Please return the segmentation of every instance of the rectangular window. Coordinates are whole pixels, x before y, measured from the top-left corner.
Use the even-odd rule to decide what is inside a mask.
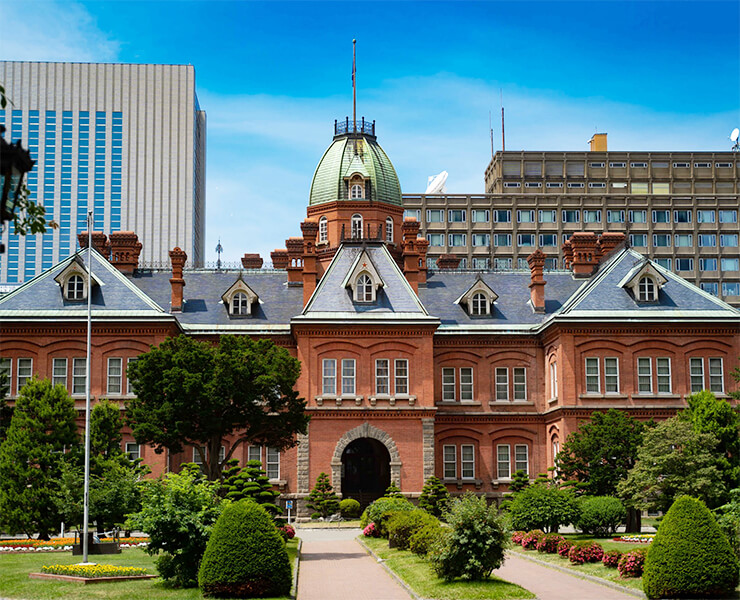
[[[627,182],[612,182],[611,186],[613,190],[626,190],[627,186]]]
[[[631,162],[630,165],[631,168],[647,168],[647,163],[645,162]]]
[[[695,168],[709,168],[711,167],[711,163],[707,162],[695,162],[694,165]]]
[[[646,210],[629,210],[629,219],[631,223],[647,223]]]
[[[511,234],[493,234],[493,246],[497,247],[506,246],[511,246]]]
[[[553,361],[550,365],[550,380],[551,394],[551,398],[558,398],[558,388],[557,367],[557,363]]]
[[[521,183],[519,182],[504,182],[504,188],[519,188],[521,187]]]
[[[600,393],[599,363],[598,358],[585,358],[586,378],[586,393]]]
[[[413,218],[414,218],[419,222],[421,221],[420,216],[420,209],[405,209],[404,212],[404,219],[408,217]]]
[[[638,393],[643,394],[648,394],[652,393],[652,373],[651,358],[638,358]]]
[[[515,445],[515,463],[514,467],[515,471],[522,471],[526,474],[529,475],[528,449],[528,445]]]
[[[86,395],[86,358],[73,358],[73,378],[72,395]]]
[[[501,270],[510,270],[512,267],[512,258],[494,258],[494,269]]]
[[[136,460],[141,457],[140,449],[140,445],[134,442],[127,442],[125,445],[125,452],[128,456],[131,461]]]
[[[562,188],[563,186],[562,182],[547,182],[546,184],[546,188]]]
[[[556,210],[538,210],[538,219],[540,223],[556,223]]]
[[[737,223],[737,210],[719,210],[719,223]]]
[[[736,258],[721,258],[721,267],[723,271],[736,271],[740,270],[740,259]]]
[[[674,223],[692,223],[692,210],[674,210]]]
[[[261,453],[262,447],[260,446],[248,446],[248,461],[258,461],[262,464],[262,451]]]
[[[567,185],[568,188],[577,189],[584,188],[584,183],[582,182],[569,182]]]
[[[438,246],[440,247],[444,245],[444,233],[428,233],[426,236],[428,242],[430,246]]]
[[[472,242],[473,247],[490,246],[490,234],[476,234],[471,234]]]
[[[676,234],[674,242],[675,247],[693,247],[693,234]]]
[[[740,295],[740,282],[722,282],[722,296],[735,296]]]
[[[654,261],[657,264],[667,270],[671,270],[672,266],[672,259],[670,258],[655,258]]]
[[[513,400],[516,401],[523,402],[527,400],[526,369],[527,368],[520,367],[516,367],[512,369],[513,373]]]
[[[565,223],[578,223],[580,220],[580,210],[565,210],[564,208],[561,212],[562,222]]]
[[[697,223],[715,223],[715,210],[697,210]]]
[[[597,223],[601,222],[601,210],[584,210],[584,223]]]
[[[66,388],[68,384],[67,381],[67,358],[53,358],[52,379],[52,383],[55,385],[61,385]]]
[[[716,168],[732,168],[733,164],[730,162],[718,162],[714,164]]]
[[[606,183],[602,182],[589,182],[589,188],[594,188],[598,189],[606,187]]]
[[[722,358],[708,358],[709,368],[709,375],[710,391],[716,393],[724,393],[723,368],[723,362]]]
[[[666,357],[656,358],[657,390],[659,394],[670,394],[672,390],[670,359]]]
[[[614,357],[604,358],[604,371],[605,393],[619,393],[619,381],[618,358]]]
[[[540,246],[557,246],[557,234],[539,234],[539,240]]]
[[[699,271],[717,271],[717,258],[699,258]]]
[[[448,245],[454,247],[464,247],[466,244],[466,234],[450,233],[452,234],[448,234]]]
[[[390,395],[390,384],[389,359],[377,359],[375,362],[375,395]]]
[[[496,399],[497,402],[505,402],[509,400],[508,372],[508,368],[496,368],[495,371]]]
[[[494,222],[501,223],[507,223],[511,222],[511,210],[494,210],[493,213],[494,218]]]
[[[630,234],[630,245],[634,247],[647,247],[647,234]]]
[[[558,259],[554,257],[547,257],[545,260],[544,270],[546,271],[550,271],[557,270],[558,266]]]
[[[462,479],[475,479],[475,470],[474,445],[461,445],[461,473]]]
[[[12,368],[12,359],[8,358],[0,358],[0,374],[5,376],[5,380],[7,384],[6,396],[10,395],[11,374]]]
[[[671,238],[670,234],[653,234],[653,245],[656,247],[670,247],[671,243]]]
[[[497,473],[498,479],[511,479],[510,449],[510,446],[507,444],[502,444],[497,446]]]
[[[455,387],[455,368],[442,368],[442,400],[448,402],[453,402],[456,400]]]
[[[541,182],[526,182],[525,185],[526,188],[541,188],[542,186]]]
[[[632,182],[631,185],[630,190],[632,194],[648,194],[648,182]]]
[[[488,223],[490,220],[490,210],[480,209],[471,209],[471,218],[473,223]]]
[[[535,245],[535,234],[518,234],[517,239],[518,237],[518,246],[523,247],[531,247]]]
[[[427,223],[444,223],[444,210],[440,209],[427,209]]]
[[[563,163],[559,161],[547,161],[545,165],[546,175],[551,176],[563,176]]]
[[[698,234],[697,239],[699,247],[716,247],[716,234]]]
[[[266,447],[266,463],[264,467],[267,475],[270,480],[276,480],[280,479],[280,453],[275,447]]]
[[[535,223],[535,210],[517,210],[517,222],[522,223]]]
[[[396,359],[395,361],[394,392],[395,395],[408,395],[409,391],[409,380],[408,359]]]
[[[107,381],[107,393],[110,395],[120,395],[122,388],[122,358],[108,358]]]
[[[355,359],[342,359],[342,395],[348,395],[353,396],[356,394],[355,375]]]
[[[470,367],[460,368],[460,398],[461,402],[471,402],[474,400],[473,389],[473,369]]]
[[[653,195],[668,195],[670,192],[670,184],[667,182],[655,182],[652,184],[653,190]]]
[[[692,271],[694,268],[694,258],[676,258],[676,271]]]
[[[718,294],[718,282],[701,282],[700,288],[704,291],[715,296],[719,295]]]
[[[203,445],[199,447],[201,451],[199,453],[197,447],[192,447],[192,462],[197,465],[203,465],[204,456],[207,461],[207,447]]]
[[[17,365],[17,392],[19,392],[26,383],[31,379],[33,372],[33,358],[19,358]]]
[[[652,210],[652,219],[653,223],[670,223],[670,214],[668,210]]]
[[[703,358],[690,358],[690,375],[691,389],[692,393],[702,391],[704,386]]]
[[[478,258],[474,257],[472,260],[472,268],[480,270],[488,270],[490,267],[490,258]]]
[[[448,211],[448,223],[462,223],[466,221],[466,211],[462,209],[452,209]]]
[[[720,247],[738,247],[738,234],[720,234]]]
[[[322,395],[327,396],[336,396],[336,359],[323,359],[322,376]]]
[[[607,210],[607,223],[625,223],[625,210]]]
[[[521,257],[517,259],[518,264],[517,268],[521,270],[529,269],[527,259]]]
[[[674,162],[673,164],[673,168],[688,168],[690,167],[690,163],[684,162]]]
[[[452,445],[443,445],[443,470],[445,479],[457,479],[456,446]]]

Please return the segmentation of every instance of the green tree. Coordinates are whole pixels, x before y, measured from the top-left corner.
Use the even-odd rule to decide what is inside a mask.
[[[4,441],[7,435],[7,431],[10,425],[13,410],[7,403],[7,398],[10,388],[7,372],[2,371],[0,374],[0,444]]]
[[[238,460],[232,459],[226,465],[223,475],[222,494],[228,499],[235,502],[244,499],[252,499],[259,503],[273,517],[280,513],[281,509],[274,503],[279,495],[278,491],[274,490],[265,471],[261,467],[261,462],[257,460],[249,461],[242,469],[238,465]]]
[[[510,502],[509,509],[512,520],[512,527],[516,530],[529,530],[538,529],[551,532],[557,532],[560,526],[576,522],[578,515],[578,507],[576,499],[573,493],[545,483],[535,483],[516,493]]]
[[[167,340],[132,363],[127,373],[137,396],[127,402],[127,418],[137,442],[153,444],[156,451],[182,452],[185,446],[194,446],[201,457],[204,471],[209,480],[221,479],[223,466],[241,444],[247,442],[285,449],[296,444],[296,433],[306,433],[309,417],[305,412],[305,401],[293,390],[301,369],[299,361],[269,340],[252,340],[246,337],[222,336],[217,347],[185,336]],[[238,436],[222,461],[218,458],[223,438],[232,435]]]
[[[328,476],[325,472],[321,472],[318,477],[315,486],[310,492],[306,506],[316,514],[325,518],[339,511],[339,500],[329,480]]]
[[[645,433],[644,440],[637,453],[637,461],[627,478],[618,484],[618,494],[628,503],[642,510],[658,510],[667,511],[678,495],[690,495],[701,499],[711,506],[717,506],[727,493],[714,454],[718,439],[712,434],[696,432],[691,423],[680,417],[674,417],[659,424],[653,429]]]
[[[434,516],[441,519],[448,508],[450,500],[450,495],[445,485],[436,476],[431,476],[424,484],[419,500],[418,506]]]
[[[386,489],[384,493],[384,497],[404,497],[399,487],[395,483],[391,482],[391,483]]]
[[[21,389],[6,438],[0,447],[0,524],[10,534],[22,532],[29,536],[37,532],[42,539],[48,539],[49,534],[58,528],[61,521],[60,514],[52,499],[57,489],[57,484],[64,462],[75,459],[74,452],[64,452],[78,445],[78,440],[74,402],[62,385],[53,386],[50,381],[33,378]]]
[[[129,518],[126,528],[141,530],[150,536],[150,542],[146,550],[149,555],[157,556],[156,565],[161,576],[172,584],[184,587],[196,587],[198,570],[212,528],[228,501],[222,501],[218,493],[219,483],[205,480],[197,465],[188,464],[180,474],[169,473],[163,479],[142,481],[142,510]]]
[[[104,399],[94,405],[90,413],[91,455],[104,458],[108,458],[123,455],[121,430],[123,425],[118,404]]]
[[[514,493],[518,492],[524,489],[530,485],[529,475],[523,470],[518,470],[513,473],[511,482],[509,486],[509,490]]]

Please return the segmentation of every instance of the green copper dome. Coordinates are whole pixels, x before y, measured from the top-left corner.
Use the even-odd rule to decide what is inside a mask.
[[[311,206],[333,201],[350,199],[349,180],[355,174],[361,175],[365,180],[365,200],[384,202],[397,205],[402,205],[401,189],[397,174],[390,160],[376,140],[373,134],[357,132],[335,134],[334,140],[322,157],[315,171],[311,187],[309,205]]]

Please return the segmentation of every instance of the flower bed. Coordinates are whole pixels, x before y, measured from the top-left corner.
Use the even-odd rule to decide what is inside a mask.
[[[147,569],[136,567],[125,567],[101,564],[85,565],[78,564],[74,565],[65,565],[57,564],[42,567],[41,572],[47,574],[51,574],[87,578],[132,577],[148,575]]]
[[[619,542],[640,543],[650,543],[653,541],[655,534],[626,534],[621,536],[613,538],[613,541]]]
[[[50,540],[27,539],[11,540],[0,540],[0,553],[7,552],[39,552],[70,551],[75,541],[74,537],[67,537],[63,538],[57,538]],[[149,541],[149,537],[130,537],[128,538],[120,538],[120,547],[125,548],[146,547]],[[109,541],[106,537],[105,541]]]

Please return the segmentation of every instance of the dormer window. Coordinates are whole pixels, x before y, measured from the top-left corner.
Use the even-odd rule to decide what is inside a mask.
[[[652,277],[644,276],[639,280],[638,289],[638,297],[640,302],[653,302],[657,300],[657,287]]]
[[[328,242],[328,222],[326,216],[320,218],[319,223],[319,228],[318,243],[324,243]]]
[[[351,218],[351,237],[354,239],[361,239],[363,236],[363,220],[361,214],[354,214]]]
[[[357,281],[355,287],[355,301],[359,302],[368,303],[373,302],[374,298],[373,289],[373,283],[371,278],[368,274],[364,273],[357,278]]]
[[[659,268],[648,259],[645,258],[633,267],[622,280],[618,285],[631,291],[633,297],[637,302],[646,303],[653,303],[659,301],[659,294],[660,288],[667,283],[666,277],[660,272]]]
[[[236,315],[248,315],[249,305],[247,294],[243,292],[238,292],[233,295],[231,303],[231,314]]]
[[[389,244],[393,242],[393,221],[391,217],[387,217],[386,222],[386,240]]]
[[[238,318],[239,317],[248,317],[252,315],[252,308],[254,304],[259,302],[259,298],[255,292],[244,282],[240,275],[238,280],[222,295],[222,301],[226,308],[230,317]]]
[[[357,183],[351,184],[351,199],[360,199],[364,198],[364,190],[362,185]]]
[[[73,275],[67,280],[66,287],[66,299],[71,300],[82,300],[85,298],[84,289],[85,288],[82,276],[78,275]]]
[[[471,315],[477,316],[482,315],[488,314],[489,310],[489,301],[485,294],[480,292],[473,295],[472,300],[470,304],[471,311]]]
[[[357,256],[353,263],[352,267],[348,272],[343,282],[343,287],[352,289],[352,297],[354,302],[366,304],[376,302],[378,290],[384,285],[382,278],[371,260],[367,251],[363,249]]]
[[[76,302],[87,300],[88,294],[88,275],[86,266],[78,256],[74,256],[63,270],[59,274],[54,277],[54,281],[60,286],[63,297],[65,301]],[[93,272],[92,281],[92,286],[102,286],[103,284]]]
[[[467,308],[467,313],[471,316],[477,317],[491,315],[491,306],[498,298],[497,294],[482,279],[479,274],[472,286],[455,301],[455,303]]]

